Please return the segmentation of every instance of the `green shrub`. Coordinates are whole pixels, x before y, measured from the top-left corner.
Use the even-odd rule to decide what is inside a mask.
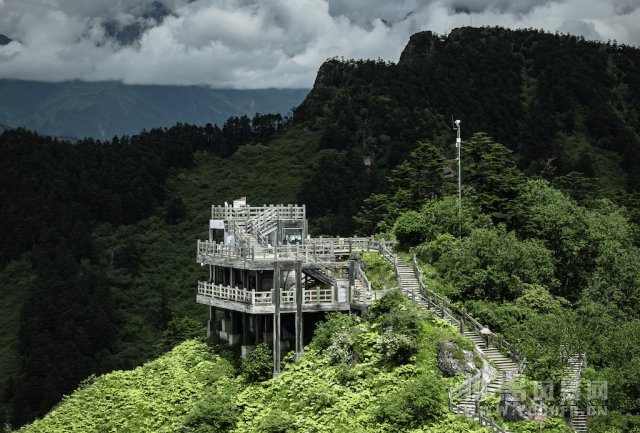
[[[163,334],[159,344],[159,349],[163,352],[170,350],[184,341],[196,338],[204,337],[204,326],[198,321],[186,316],[179,317],[175,316],[168,322],[166,329],[163,332]]]
[[[458,241],[454,236],[448,233],[443,234],[438,234],[436,239],[418,245],[415,250],[416,257],[425,262],[437,262],[443,254],[449,252],[454,248]]]
[[[279,409],[273,409],[260,421],[259,428],[259,432],[272,433],[295,433],[297,430],[294,417],[288,413]]]
[[[372,305],[367,314],[367,319],[379,325],[383,331],[378,341],[384,356],[392,365],[399,365],[407,363],[418,350],[418,337],[421,331],[421,323],[423,319],[414,305],[397,289],[386,293],[383,297]]]
[[[417,352],[416,343],[416,339],[408,335],[394,331],[392,327],[385,329],[378,342],[386,359],[394,365],[400,365],[409,362],[412,356]]]
[[[593,417],[593,422],[589,431],[596,433],[621,433],[625,432],[634,433],[640,433],[640,417],[629,414],[622,414],[618,412],[610,412],[607,414]]]
[[[273,376],[273,355],[271,350],[266,343],[261,342],[243,359],[241,368],[243,378],[248,382],[252,383],[267,380]]]
[[[420,331],[422,318],[416,306],[411,303],[399,290],[393,290],[384,294],[384,296],[373,304],[367,312],[367,319],[372,322],[379,324],[382,329],[393,328],[395,332],[407,334],[412,337],[417,337]]]
[[[328,313],[324,321],[317,324],[312,343],[317,349],[327,349],[332,343],[332,336],[337,333],[346,331],[351,329],[359,323],[359,317],[352,315],[336,312],[332,313]]]
[[[339,364],[336,370],[336,378],[340,384],[345,385],[354,381],[357,380],[359,376],[357,370],[348,365]]]
[[[361,255],[361,259],[365,266],[365,272],[374,289],[377,290],[381,290],[386,288],[395,287],[398,285],[394,269],[391,264],[382,258],[378,253],[372,252],[366,252]]]
[[[238,407],[232,402],[232,394],[226,393],[230,390],[225,388],[225,392],[211,393],[205,394],[203,399],[199,401],[186,417],[184,424],[183,432],[188,433],[208,433],[213,431],[218,432],[226,432],[233,428],[238,418],[240,411]]]
[[[241,371],[241,359],[238,353],[234,351],[232,347],[228,345],[227,341],[222,341],[215,333],[211,337],[205,340],[211,351],[227,361],[233,366],[235,372]]]
[[[427,223],[423,215],[415,211],[408,211],[400,216],[396,221],[393,228],[393,232],[397,239],[401,248],[406,249],[420,244],[426,240],[427,234]]]
[[[336,364],[347,364],[349,365],[355,363],[359,357],[354,347],[353,339],[351,334],[351,330],[347,329],[336,332],[331,335],[331,343],[326,350],[329,356],[331,363]]]
[[[423,374],[407,382],[395,392],[390,393],[382,399],[376,418],[381,422],[386,422],[404,427],[420,425],[430,420],[436,419],[446,412],[448,399],[445,392],[446,386],[442,379],[434,375]]]

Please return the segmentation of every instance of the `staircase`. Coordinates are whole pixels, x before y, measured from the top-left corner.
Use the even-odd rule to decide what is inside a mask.
[[[576,433],[587,433],[586,420],[586,414],[584,410],[577,405],[580,389],[580,381],[581,373],[586,361],[586,354],[572,354],[567,359],[567,366],[564,370],[563,379],[561,380],[560,391],[561,399],[564,406],[570,408],[570,424]]]
[[[254,257],[264,257],[266,248],[265,248],[254,234],[247,231],[246,226],[246,222],[242,220],[233,221],[234,226],[233,231],[236,238],[236,243],[240,246],[246,248],[248,253]]]
[[[478,401],[486,396],[492,396],[501,391],[503,383],[514,379],[520,372],[521,366],[501,353],[499,349],[490,344],[487,348],[483,337],[476,332],[464,330],[463,335],[474,343],[477,350],[495,367],[496,373],[486,383],[480,372],[478,380],[482,383],[480,390],[468,393],[458,404],[452,404],[452,412],[464,415],[485,426],[491,427],[493,431],[509,433],[501,427],[497,425],[490,419],[484,417],[478,407]],[[423,309],[431,311],[458,329],[464,329],[460,322],[464,318],[459,318],[451,311],[445,298],[440,297],[440,301],[425,297],[421,292],[421,283],[416,276],[416,272],[397,256],[392,256],[388,253],[382,255],[395,266],[396,271],[401,290],[406,296]],[[472,379],[468,378],[464,385],[471,389],[471,383],[477,376]]]

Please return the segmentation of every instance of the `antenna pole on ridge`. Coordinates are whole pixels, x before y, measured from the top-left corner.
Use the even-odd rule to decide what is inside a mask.
[[[459,233],[459,238],[461,238],[461,224],[462,220],[461,211],[461,131],[460,120],[455,120],[453,123],[453,129],[457,131],[456,146],[457,150],[458,176],[458,202],[457,200],[458,207]]]

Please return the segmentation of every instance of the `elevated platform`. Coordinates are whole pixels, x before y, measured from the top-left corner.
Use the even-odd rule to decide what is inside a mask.
[[[301,354],[304,337],[306,321],[312,324],[323,316],[322,312],[362,310],[382,296],[383,291],[374,291],[355,258],[358,253],[369,251],[383,251],[386,242],[369,238],[309,238],[305,207],[296,205],[248,206],[244,197],[233,201],[233,206],[212,206],[208,240],[197,240],[196,261],[210,270],[208,280],[198,282],[196,301],[209,307],[209,333],[218,332],[221,338],[230,344],[239,343],[246,348],[261,341],[269,341],[274,352],[274,375],[280,371],[280,351],[284,343],[294,342],[297,357]]]
[[[196,259],[198,263],[202,264],[231,267],[253,270],[263,270],[274,269],[274,262],[292,262],[301,261],[304,268],[311,268],[315,269],[334,266],[341,260],[357,252],[374,251],[380,251],[382,241],[371,238],[313,238],[302,244],[284,245],[272,247],[241,246],[198,240]]]
[[[199,303],[223,309],[253,314],[275,314],[273,291],[257,291],[206,282],[198,282],[198,293],[195,300]],[[304,289],[302,295],[302,312],[343,311],[348,311],[353,309],[360,310],[381,297],[384,292],[380,291],[367,290],[360,284],[355,286],[350,289],[343,284],[339,283],[337,287]],[[280,313],[295,313],[298,309],[295,297],[295,290],[284,290],[280,289]]]

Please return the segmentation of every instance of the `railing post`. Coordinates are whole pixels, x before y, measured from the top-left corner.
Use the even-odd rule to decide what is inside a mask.
[[[466,380],[467,384],[466,397],[468,398],[471,394],[471,386],[472,388],[471,379],[471,374],[472,373],[468,372],[465,374],[467,375],[467,379]]]

